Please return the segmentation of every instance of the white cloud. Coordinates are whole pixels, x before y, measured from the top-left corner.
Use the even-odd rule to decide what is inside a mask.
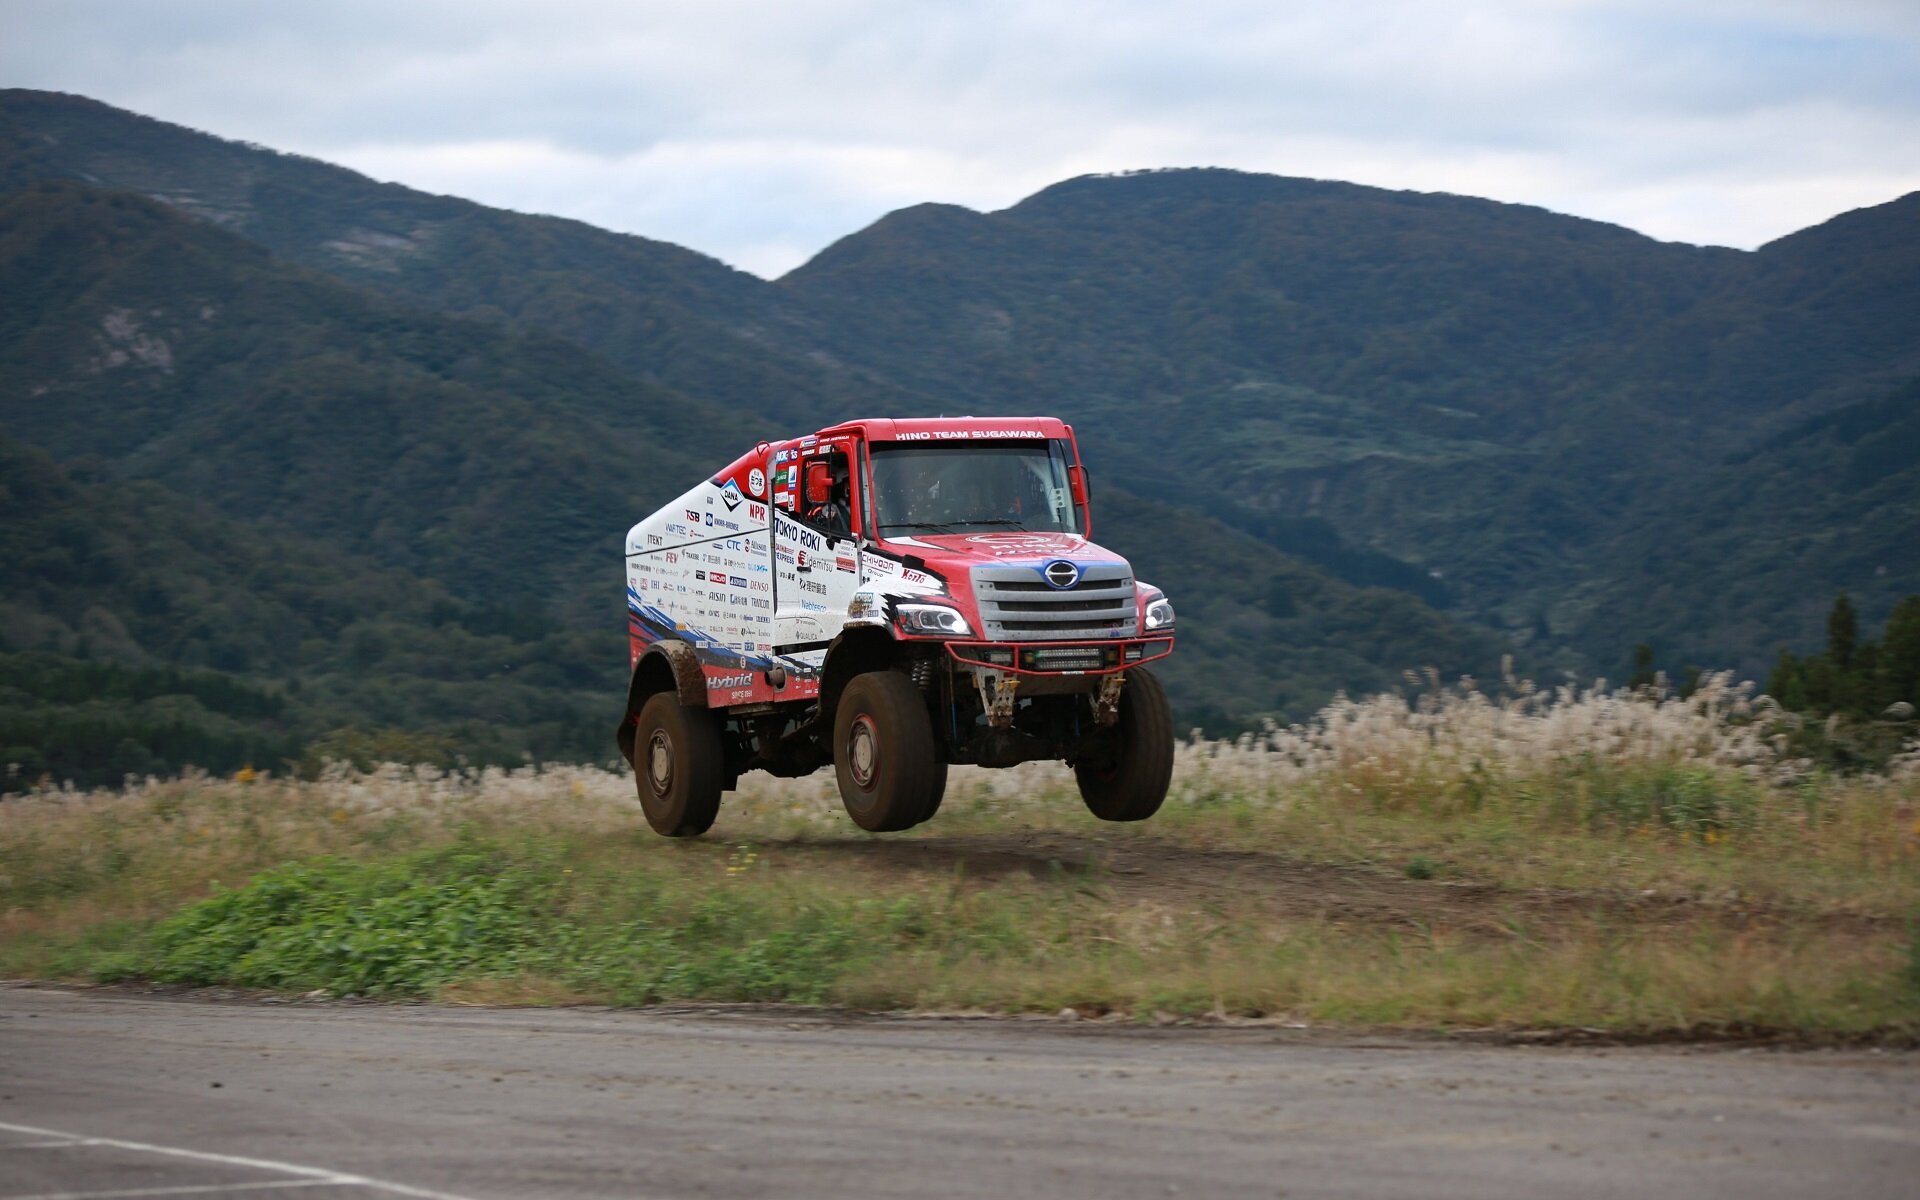
[[[1000,208],[1049,183],[1082,172],[1179,165],[1217,165],[1521,201],[1624,223],[1661,238],[1751,246],[1821,218],[1920,187],[1920,6],[1904,0],[1458,0],[1368,0],[1336,6],[1250,0],[883,3],[878,0],[776,0],[337,3],[286,8],[224,0],[12,0],[0,80],[80,92],[170,120],[351,165],[376,176],[518,209],[553,212],[690,246],[760,273],[775,274],[893,208],[925,200]]]

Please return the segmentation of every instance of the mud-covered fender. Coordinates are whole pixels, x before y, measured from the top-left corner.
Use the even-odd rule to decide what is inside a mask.
[[[855,675],[869,671],[888,669],[897,659],[896,643],[887,629],[856,626],[845,630],[833,640],[823,665],[819,697],[822,712],[830,715],[836,707],[840,694]]]
[[[708,705],[706,679],[693,648],[687,643],[672,639],[664,639],[651,644],[633,666],[624,714],[615,737],[623,756],[631,765],[634,743],[634,721],[651,696],[663,692],[674,692],[684,707],[705,709]]]

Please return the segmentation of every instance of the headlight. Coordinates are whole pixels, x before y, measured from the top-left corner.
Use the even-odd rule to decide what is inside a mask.
[[[1175,615],[1171,603],[1163,597],[1150,602],[1146,609],[1146,630],[1151,632],[1172,628],[1175,622]]]
[[[895,614],[903,633],[919,635],[964,637],[973,635],[970,625],[958,611],[945,606],[917,604],[896,604]]]

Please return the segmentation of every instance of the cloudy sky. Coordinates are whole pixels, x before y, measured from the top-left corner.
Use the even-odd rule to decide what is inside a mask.
[[[1749,247],[1841,212],[1920,189],[1920,0],[1181,0],[682,0],[307,0],[0,0],[0,85],[72,91],[185,125],[345,164],[376,177],[520,210],[554,213],[685,245],[770,277],[895,208],[931,199],[990,211],[1074,174],[1206,164],[1516,201],[1620,223],[1664,239]]]

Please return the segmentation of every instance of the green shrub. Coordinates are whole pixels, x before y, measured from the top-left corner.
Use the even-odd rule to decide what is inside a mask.
[[[265,872],[243,887],[205,900],[157,926],[137,973],[160,981],[196,984],[222,983],[287,990],[326,989],[343,994],[419,994],[464,975],[522,970],[545,958],[553,882],[490,847],[468,843],[388,861],[364,863],[325,857]]]

